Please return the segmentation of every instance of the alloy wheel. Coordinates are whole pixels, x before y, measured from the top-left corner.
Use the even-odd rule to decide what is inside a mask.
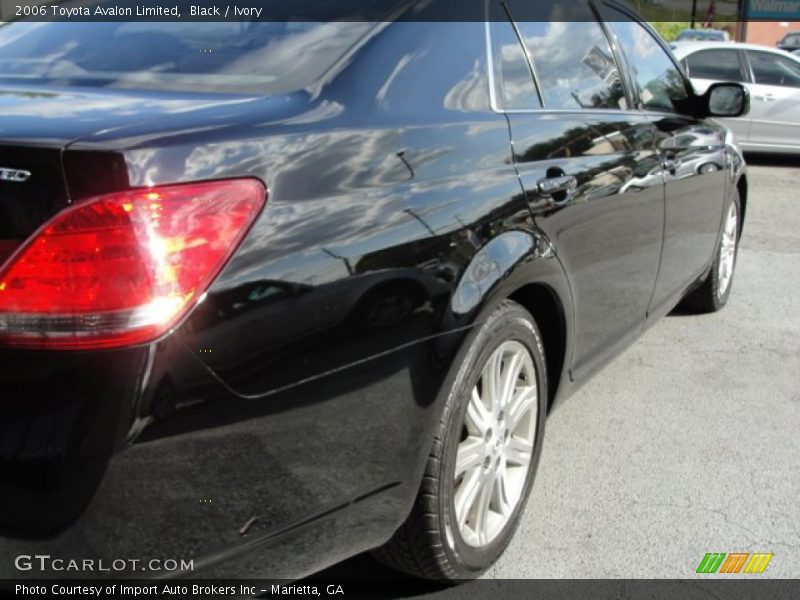
[[[461,440],[457,449],[453,496],[457,523],[462,539],[470,546],[478,548],[490,544],[506,526],[521,499],[533,455],[537,428],[538,406],[537,378],[532,355],[521,342],[507,341],[500,345],[491,355],[485,365],[478,381],[471,392],[463,425]]]

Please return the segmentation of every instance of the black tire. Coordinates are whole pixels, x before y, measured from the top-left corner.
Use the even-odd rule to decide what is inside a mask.
[[[731,293],[736,264],[738,259],[738,248],[740,235],[742,227],[741,214],[741,205],[738,190],[734,190],[730,204],[726,205],[725,214],[726,220],[732,206],[735,211],[737,221],[735,243],[733,255],[733,271],[725,289],[721,290],[720,264],[722,260],[723,236],[720,236],[720,240],[715,251],[715,259],[710,271],[703,282],[683,299],[681,306],[695,313],[712,313],[721,310],[727,303]],[[725,219],[723,225],[723,233],[725,228]]]
[[[420,578],[454,582],[479,576],[495,562],[506,548],[517,528],[533,483],[541,452],[546,418],[547,388],[545,355],[540,334],[533,317],[520,305],[507,300],[478,319],[481,324],[470,333],[459,353],[442,390],[445,406],[426,466],[421,488],[410,515],[389,542],[374,553],[377,559],[390,567]],[[480,378],[484,365],[502,343],[512,340],[523,345],[532,359],[537,382],[535,437],[530,462],[519,499],[505,524],[493,540],[482,547],[469,546],[464,540],[455,521],[454,482],[456,450],[465,432],[463,424],[471,392]]]

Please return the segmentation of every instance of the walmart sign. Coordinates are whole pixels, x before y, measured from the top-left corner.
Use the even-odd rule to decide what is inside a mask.
[[[745,0],[747,8],[747,17],[751,19],[779,20],[780,21],[796,21],[800,20],[800,0]]]

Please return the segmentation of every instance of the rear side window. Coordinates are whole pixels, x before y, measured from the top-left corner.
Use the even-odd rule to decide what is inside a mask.
[[[530,68],[522,46],[510,21],[499,20],[503,17],[498,14],[498,20],[492,23],[493,50],[496,54],[495,61],[498,73],[503,106],[507,110],[523,110],[536,109],[541,107]]]
[[[599,23],[592,21],[560,22],[534,22],[518,21],[517,26],[530,55],[546,109],[624,109],[628,107],[618,68],[608,41]]]
[[[690,77],[702,79],[743,82],[745,78],[738,52],[734,50],[723,50],[712,49],[697,52],[687,57],[684,62]]]
[[[754,79],[757,84],[791,87],[800,87],[800,63],[790,58],[765,52],[753,51],[747,51],[748,56],[753,73]]]
[[[619,45],[624,53],[637,89],[642,109],[671,112],[679,112],[678,106],[688,98],[686,81],[675,63],[647,29],[620,11],[608,9],[612,22],[607,23],[618,39]]]

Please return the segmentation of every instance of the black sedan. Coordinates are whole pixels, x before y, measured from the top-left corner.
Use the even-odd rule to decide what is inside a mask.
[[[261,22],[12,22],[0,28],[0,579],[112,575],[298,578],[365,550],[417,577],[453,580],[478,576],[500,556],[513,535],[533,484],[548,412],[680,302],[706,313],[722,308],[729,297],[748,195],[744,162],[728,130],[710,116],[741,117],[750,105],[741,84],[717,83],[698,96],[660,38],[625,7],[611,1],[489,2],[489,19],[442,21],[444,0],[386,3],[386,19]]]

